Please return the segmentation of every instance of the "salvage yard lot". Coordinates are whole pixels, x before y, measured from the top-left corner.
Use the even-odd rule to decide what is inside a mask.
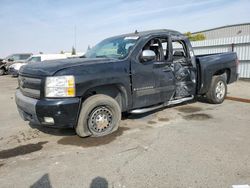
[[[213,105],[201,102],[184,104],[143,115],[131,115],[127,118],[123,118],[119,130],[111,135],[100,138],[88,138],[82,139],[76,136],[73,130],[68,129],[60,130],[34,126],[20,119],[16,109],[14,94],[17,84],[17,80],[8,76],[2,76],[0,80],[0,102],[1,106],[0,115],[0,187],[37,187],[41,186],[48,187],[94,187],[100,183],[112,187],[230,187],[236,184],[250,184],[250,103],[227,100],[222,105]],[[229,87],[229,96],[242,97],[250,99],[250,82],[241,81]]]

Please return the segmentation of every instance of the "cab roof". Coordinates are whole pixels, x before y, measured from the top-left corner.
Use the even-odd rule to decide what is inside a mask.
[[[124,34],[116,36],[113,37],[127,37],[131,36],[146,37],[148,36],[161,34],[172,35],[182,37],[183,37],[185,36],[181,33],[177,31],[173,30],[163,29],[158,29],[160,30],[155,30],[141,31],[137,31],[137,30],[133,33]]]

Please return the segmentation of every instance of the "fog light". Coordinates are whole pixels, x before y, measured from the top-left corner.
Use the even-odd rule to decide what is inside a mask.
[[[51,117],[44,117],[44,122],[50,124],[54,124],[54,119]]]

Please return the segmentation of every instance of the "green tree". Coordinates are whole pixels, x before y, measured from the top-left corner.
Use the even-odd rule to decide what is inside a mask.
[[[190,32],[187,32],[183,34],[186,35],[189,39],[191,41],[199,41],[207,39],[206,38],[204,34],[200,33],[198,33],[194,35]]]

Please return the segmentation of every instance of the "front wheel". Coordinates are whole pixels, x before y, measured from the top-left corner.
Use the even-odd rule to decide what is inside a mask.
[[[106,135],[111,133],[117,130],[119,125],[119,121],[121,120],[121,109],[119,105],[116,100],[108,96],[100,94],[89,97],[85,100],[82,105],[81,110],[76,129],[76,133],[81,137],[91,136],[94,137],[98,137]]]
[[[217,76],[213,76],[210,87],[206,95],[206,99],[207,98],[209,103],[215,104],[219,104],[223,102],[226,96],[227,92],[227,86],[225,76],[221,75]]]

